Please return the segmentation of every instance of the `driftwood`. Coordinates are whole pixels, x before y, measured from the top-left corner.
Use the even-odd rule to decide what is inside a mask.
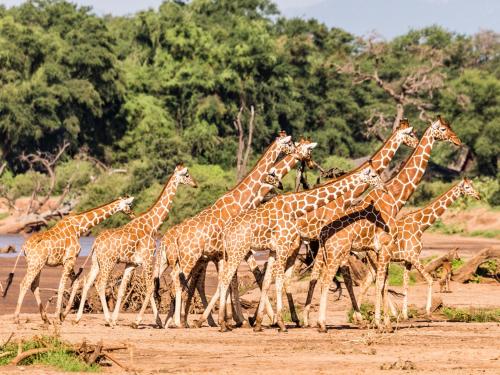
[[[18,365],[18,363],[27,358],[33,355],[44,353],[49,351],[53,348],[47,347],[43,348],[33,349],[20,353],[9,363],[13,365]]]
[[[233,124],[235,128],[238,133],[238,140],[237,163],[237,181],[239,181],[245,176],[252,143],[254,129],[255,111],[253,106],[250,107],[250,116],[248,124],[248,133],[246,137],[246,145],[245,142],[245,134],[242,123],[241,119],[244,109],[244,105],[242,105],[235,120]]]
[[[0,249],[0,254],[16,253],[16,251],[15,246],[11,245],[8,245],[8,246],[1,248]]]
[[[452,276],[452,280],[458,282],[464,283],[472,279],[477,269],[481,264],[490,259],[500,259],[500,249],[499,245],[494,247],[489,247],[482,250],[475,256],[467,262]]]

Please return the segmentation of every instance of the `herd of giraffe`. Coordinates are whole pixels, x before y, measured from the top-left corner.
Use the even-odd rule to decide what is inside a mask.
[[[430,315],[433,280],[419,261],[423,232],[460,196],[469,195],[479,200],[479,195],[469,179],[464,179],[422,209],[398,215],[422,179],[435,141],[448,141],[458,146],[462,143],[446,121],[438,116],[418,139],[407,120],[403,120],[377,152],[365,163],[351,171],[308,190],[278,195],[268,199],[271,189],[281,187],[281,179],[299,163],[315,167],[311,152],[318,144],[302,139],[296,143],[282,131],[248,174],[236,186],[198,214],[168,229],[161,239],[157,250],[158,229],[166,219],[179,185],[198,186],[183,164],[177,165],[156,202],[142,215],[135,217],[131,212],[132,197],[121,197],[112,202],[82,213],[69,215],[47,231],[33,235],[24,244],[22,250],[26,257],[27,273],[22,281],[14,317],[18,323],[22,303],[28,288],[33,292],[43,321],[49,323],[40,296],[39,286],[40,274],[44,266],[63,266],[55,313],[55,322],[62,322],[70,311],[76,292],[83,286],[78,311],[73,323],[80,322],[89,289],[94,285],[100,298],[106,325],[115,327],[132,271],[142,265],[148,282],[143,304],[133,326],[139,325],[150,302],[157,327],[186,327],[190,303],[195,291],[199,292],[205,310],[195,325],[199,327],[206,321],[213,327],[212,310],[218,301],[218,322],[221,331],[230,330],[229,319],[239,324],[253,325],[255,331],[261,331],[264,314],[282,331],[286,331],[283,316],[283,290],[286,294],[293,323],[301,326],[290,287],[297,256],[302,245],[312,241],[319,241],[319,249],[315,258],[303,313],[304,326],[309,326],[309,313],[315,287],[319,280],[321,297],[317,324],[320,331],[325,333],[328,293],[332,280],[351,253],[365,252],[371,270],[363,282],[357,300],[350,284],[346,282],[353,307],[355,323],[363,324],[359,306],[372,282],[376,283],[375,324],[379,329],[391,330],[389,312],[393,306],[386,288],[389,262],[404,262],[404,296],[402,314],[404,319],[408,318],[408,273],[413,266],[429,284],[426,311]],[[119,228],[102,231],[97,237],[91,249],[91,267],[82,284],[73,269],[80,250],[79,237],[110,216],[121,211],[131,216],[131,221]],[[243,259],[247,262],[261,290],[260,300],[255,316],[247,318],[242,314],[238,292],[237,270]],[[171,268],[173,302],[165,322],[161,320],[155,296],[160,277],[167,268]],[[105,294],[111,273],[117,263],[125,263],[114,311],[110,313]],[[402,143],[414,150],[397,174],[386,182],[379,176],[388,166]],[[205,294],[205,275],[208,262],[214,262],[219,275],[216,291],[209,302]],[[269,255],[264,271],[259,268],[254,255],[256,251],[267,251]],[[66,310],[62,311],[63,294],[69,277],[74,281]],[[270,302],[269,293],[273,278],[275,282],[275,311]]]

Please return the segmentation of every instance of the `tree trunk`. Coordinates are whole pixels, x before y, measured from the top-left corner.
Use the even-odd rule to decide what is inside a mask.
[[[493,258],[500,259],[500,247],[498,246],[482,249],[477,255],[472,258],[466,263],[452,276],[452,280],[458,282],[464,283],[472,279],[473,276],[479,266],[486,261]]]

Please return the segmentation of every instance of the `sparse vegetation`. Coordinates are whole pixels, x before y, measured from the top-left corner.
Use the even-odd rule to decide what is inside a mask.
[[[496,308],[491,309],[483,308],[469,308],[465,309],[450,307],[443,307],[442,312],[449,321],[456,322],[500,322],[500,309]]]
[[[402,265],[395,263],[391,263],[389,267],[388,281],[390,286],[402,286],[403,284],[403,278],[404,268]],[[414,272],[415,271],[411,271],[409,277],[409,284],[412,285],[416,282],[416,278]]]
[[[72,345],[66,343],[55,337],[47,336],[37,336],[22,342],[22,352],[29,350],[50,347],[49,351],[33,355],[19,362],[20,365],[32,365],[39,364],[53,367],[65,372],[100,372],[100,366],[96,364],[88,364],[76,354]],[[12,342],[0,349],[0,366],[9,364],[16,357],[18,349],[18,343]]]

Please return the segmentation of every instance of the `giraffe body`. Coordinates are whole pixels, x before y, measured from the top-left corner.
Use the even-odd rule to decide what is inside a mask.
[[[427,300],[432,302],[432,286],[433,280],[431,275],[426,271],[424,266],[420,262],[420,255],[423,247],[422,238],[424,232],[444,213],[447,208],[461,196],[470,196],[476,199],[480,199],[480,195],[474,188],[471,181],[467,179],[463,179],[446,192],[435,199],[426,206],[422,208],[408,213],[404,215],[395,222],[398,229],[398,246],[394,248],[390,255],[390,262],[403,262],[405,266],[404,270],[403,285],[404,292],[402,313],[404,319],[408,319],[408,295],[409,273],[412,266],[416,268],[428,283],[428,291]],[[363,283],[359,299],[360,304],[364,298],[368,287],[371,283],[370,273],[367,278]],[[451,263],[443,267],[444,271],[443,285],[447,285],[451,276]]]
[[[68,278],[73,271],[75,263],[80,251],[79,237],[90,229],[115,213],[121,211],[130,213],[130,206],[133,201],[134,197],[127,197],[118,199],[110,203],[79,214],[73,214],[60,220],[55,226],[44,232],[37,233],[32,236],[23,244],[22,251],[26,255],[27,271],[21,283],[19,295],[15,313],[15,321],[19,323],[19,315],[24,297],[29,287],[34,294],[43,320],[47,323],[49,322],[41,302],[39,287],[40,275],[44,266],[56,267],[63,265],[63,273],[59,284],[56,311],[56,319],[63,319],[61,312],[63,292]]]

